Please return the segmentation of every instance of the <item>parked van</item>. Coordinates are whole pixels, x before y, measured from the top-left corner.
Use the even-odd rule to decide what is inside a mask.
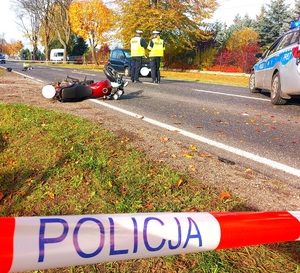
[[[64,58],[64,49],[52,49],[50,53],[50,61],[55,62],[62,62]],[[68,61],[68,58],[67,59]]]

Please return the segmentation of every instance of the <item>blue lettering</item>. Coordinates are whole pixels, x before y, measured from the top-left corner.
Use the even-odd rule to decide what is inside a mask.
[[[115,236],[114,222],[112,218],[109,218],[110,226],[110,255],[116,255],[127,254],[128,252],[128,250],[127,249],[121,250],[116,250],[114,249],[115,247],[114,234]]]
[[[39,240],[39,255],[38,262],[43,262],[44,260],[45,248],[45,244],[50,244],[57,243],[63,241],[66,237],[69,229],[68,224],[64,219],[56,218],[51,218],[47,219],[40,219],[40,223]],[[45,238],[45,234],[46,224],[50,224],[53,223],[58,223],[62,225],[63,227],[63,231],[61,235],[55,238]]]
[[[103,248],[105,239],[105,232],[103,224],[98,220],[94,218],[87,217],[87,218],[80,219],[77,224],[75,229],[74,230],[73,241],[75,249],[79,256],[83,258],[91,258],[95,256],[101,252]],[[88,254],[89,253],[84,253],[80,248],[78,241],[78,236],[79,230],[82,224],[88,221],[89,221],[93,222],[97,224],[100,230],[100,240],[98,248],[93,252]]]
[[[164,245],[166,241],[166,239],[163,239],[161,243],[158,247],[151,247],[149,243],[148,244],[147,231],[148,223],[152,220],[158,221],[161,225],[162,226],[165,224],[159,219],[155,217],[149,217],[145,219],[143,233],[143,237],[145,245],[148,251],[152,251],[152,252],[160,250]]]
[[[174,247],[172,244],[171,240],[168,241],[169,248],[172,250],[178,248],[180,246],[181,242],[181,228],[179,220],[176,217],[174,218],[177,224],[178,230],[178,242]]]
[[[133,253],[137,253],[138,249],[138,230],[137,223],[136,219],[132,217],[131,219],[132,219],[134,227],[134,244]]]
[[[183,247],[183,248],[187,248],[185,247],[187,246],[190,239],[197,238],[199,241],[199,247],[202,246],[202,240],[200,232],[198,227],[194,220],[192,218],[188,217],[189,225],[188,233],[186,241]],[[191,234],[192,226],[193,224],[195,228],[197,232],[197,233],[193,235]]]

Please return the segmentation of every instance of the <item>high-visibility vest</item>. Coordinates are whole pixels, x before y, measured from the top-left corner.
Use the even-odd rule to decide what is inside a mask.
[[[131,46],[131,55],[132,57],[137,56],[145,56],[145,50],[141,45],[141,37],[135,37],[133,38],[132,38],[130,42]]]
[[[164,41],[162,39],[158,38],[154,38],[153,40],[152,38],[153,46],[154,47],[149,46],[151,45],[149,44],[148,48],[150,52],[149,53],[149,57],[162,57],[164,54],[165,47],[164,46]]]

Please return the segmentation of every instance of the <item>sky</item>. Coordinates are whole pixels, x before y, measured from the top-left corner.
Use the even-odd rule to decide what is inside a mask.
[[[213,18],[213,22],[214,21],[226,22],[228,26],[232,24],[235,17],[238,14],[242,17],[247,14],[248,14],[250,18],[255,19],[256,17],[260,12],[262,5],[270,4],[271,0],[217,0],[220,6],[219,7],[214,14]],[[285,0],[285,3],[293,8],[294,6],[294,0]]]
[[[242,16],[242,17],[247,14],[253,19],[260,13],[261,6],[264,4],[269,4],[271,0],[217,0],[220,6],[215,13],[213,17],[213,21],[217,20],[221,22],[226,22],[228,26],[232,24],[234,17],[238,14]],[[4,37],[6,41],[10,43],[10,42],[20,40],[22,41],[24,45],[28,44],[22,33],[19,28],[15,21],[16,21],[15,13],[11,8],[11,0],[1,0],[1,5],[0,28],[0,37],[4,33]],[[294,0],[286,0],[285,2],[293,7],[294,7]]]

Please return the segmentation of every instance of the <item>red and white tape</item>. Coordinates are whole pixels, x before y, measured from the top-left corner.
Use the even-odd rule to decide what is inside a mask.
[[[33,217],[0,218],[0,238],[1,242],[0,253],[0,272],[9,272],[55,268],[95,263],[170,255],[205,251],[279,242],[300,241],[300,212],[241,212],[239,213],[147,213],[125,214],[68,216]]]

